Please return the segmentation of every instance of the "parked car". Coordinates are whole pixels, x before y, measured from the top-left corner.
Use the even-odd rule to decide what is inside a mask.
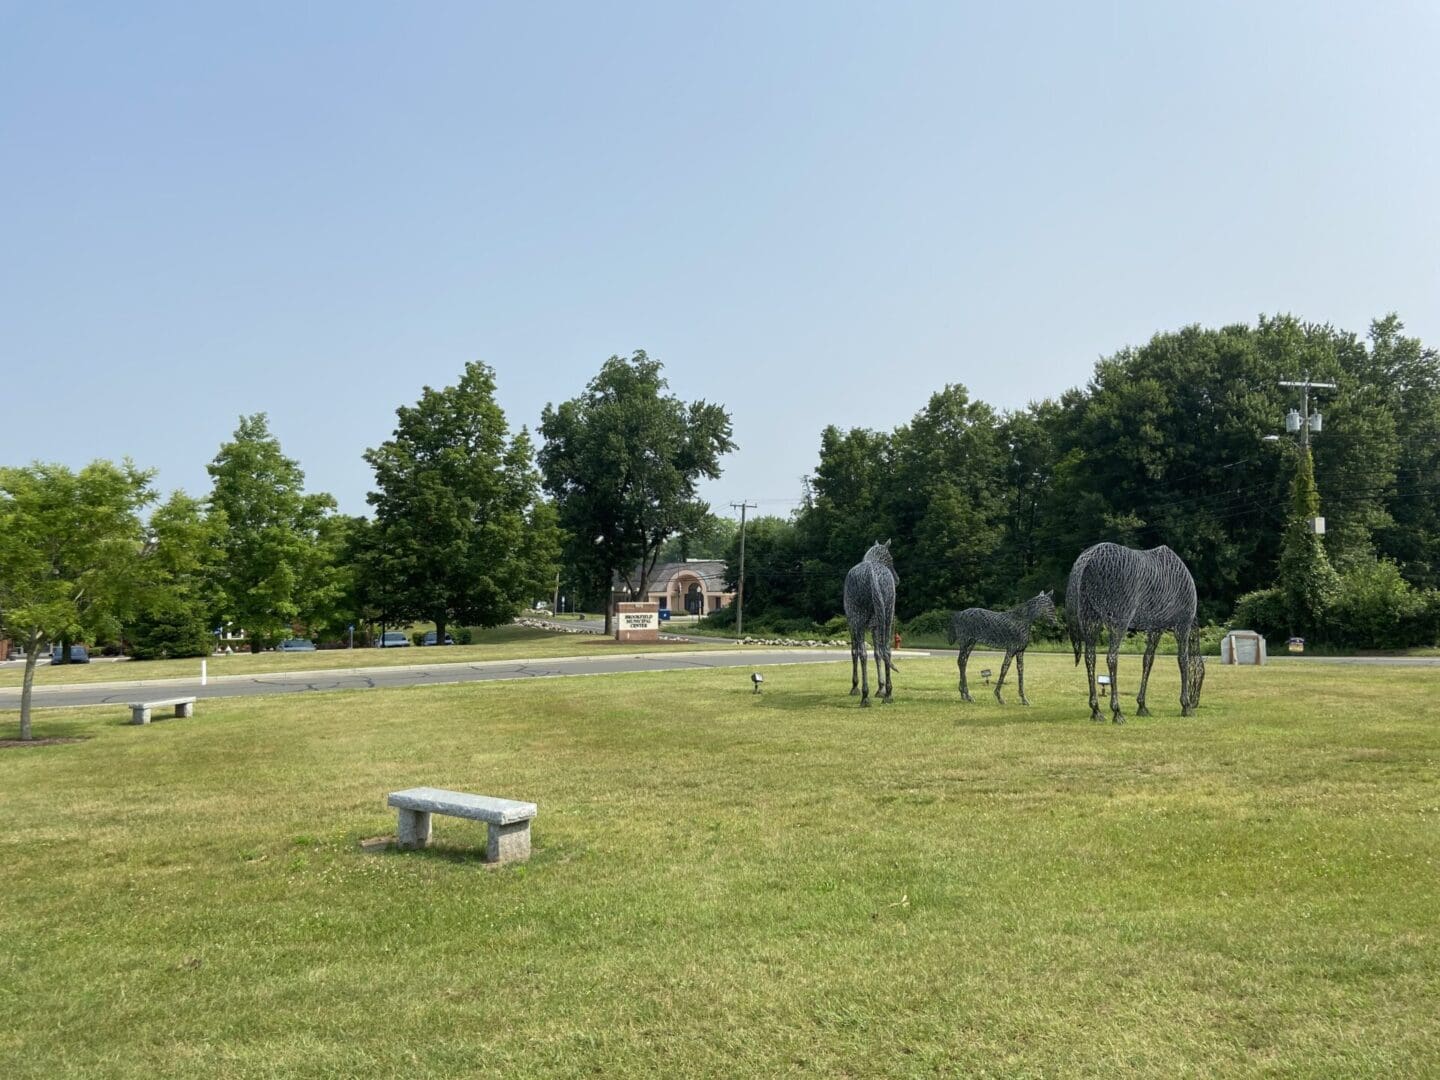
[[[402,632],[384,632],[375,645],[379,648],[400,647],[408,647],[412,644],[408,635]]]
[[[316,646],[312,641],[301,638],[284,639],[277,647],[278,651],[287,652],[305,652],[316,651]]]
[[[70,655],[69,662],[76,664],[87,664],[91,661],[87,646],[77,644],[70,647]],[[54,645],[51,652],[51,664],[61,663],[63,652],[63,645]]]
[[[26,654],[24,650],[13,645],[9,650],[7,659],[11,661],[21,661],[26,659]]]
[[[424,646],[432,646],[436,645],[436,631],[430,631],[425,634],[421,643]],[[444,637],[444,645],[450,646],[455,644],[453,637],[447,632]]]

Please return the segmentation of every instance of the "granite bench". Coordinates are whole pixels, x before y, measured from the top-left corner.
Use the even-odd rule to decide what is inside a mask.
[[[425,787],[390,793],[387,803],[398,810],[397,842],[399,847],[408,849],[428,847],[431,836],[431,815],[438,814],[487,822],[488,829],[485,862],[499,864],[526,861],[530,853],[530,823],[538,811],[536,804]]]
[[[191,717],[197,699],[193,697],[184,697],[144,702],[128,703],[127,707],[131,709],[132,715],[131,724],[141,725],[150,723],[152,709],[174,706],[174,717]]]

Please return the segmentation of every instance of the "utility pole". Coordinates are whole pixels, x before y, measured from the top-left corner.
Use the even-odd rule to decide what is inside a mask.
[[[1278,385],[1288,388],[1300,388],[1302,392],[1302,411],[1298,413],[1292,409],[1286,418],[1286,429],[1288,433],[1299,434],[1303,461],[1310,463],[1310,439],[1312,432],[1317,433],[1322,430],[1322,416],[1317,410],[1313,415],[1310,411],[1310,399],[1312,391],[1323,389],[1333,390],[1339,387],[1334,383],[1313,381],[1307,371],[1303,379],[1292,381],[1280,381]],[[1318,535],[1325,532],[1325,518],[1318,516],[1311,519],[1308,524],[1310,531]],[[1279,436],[1266,436],[1266,440],[1278,440]],[[1313,467],[1307,463],[1307,468]]]
[[[1302,389],[1302,410],[1299,417],[1298,431],[1301,437],[1301,447],[1308,452],[1310,445],[1310,433],[1321,431],[1321,419],[1318,413],[1312,416],[1310,412],[1310,395],[1312,390],[1323,389],[1338,389],[1337,384],[1326,382],[1313,382],[1307,372],[1303,379],[1298,381],[1280,381],[1278,385],[1285,387],[1297,387]],[[1287,417],[1287,429],[1291,427]]]
[[[741,509],[740,553],[739,579],[737,585],[737,637],[743,636],[743,601],[745,574],[745,534],[746,512],[747,508],[758,508],[757,504],[749,504],[743,501],[738,504],[730,503],[732,509],[737,508]]]

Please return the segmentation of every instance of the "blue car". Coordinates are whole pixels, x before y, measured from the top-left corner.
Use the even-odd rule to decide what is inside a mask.
[[[70,655],[69,662],[76,664],[88,664],[91,660],[86,646],[77,644],[70,647]],[[54,645],[51,652],[51,663],[56,664],[61,662],[63,654],[63,645]]]

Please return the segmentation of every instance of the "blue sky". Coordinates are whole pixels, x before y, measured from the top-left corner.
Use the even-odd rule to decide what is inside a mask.
[[[453,380],[467,359],[491,363],[510,422],[535,427],[544,404],[577,394],[607,356],[642,348],[665,363],[675,393],[727,404],[740,448],[705,494],[718,506],[743,498],[784,513],[798,496],[824,425],[893,427],[948,381],[1006,408],[1085,382],[1096,358],[1185,323],[1225,324],[1280,310],[1362,332],[1372,317],[1396,309],[1414,334],[1440,344],[1440,10],[1426,3],[521,5],[517,4],[24,4],[0,3],[0,462],[129,456],[160,471],[160,487],[208,491],[204,468],[241,413],[264,410],[309,483],[361,513],[370,478],[360,454],[392,431],[394,407]]]

